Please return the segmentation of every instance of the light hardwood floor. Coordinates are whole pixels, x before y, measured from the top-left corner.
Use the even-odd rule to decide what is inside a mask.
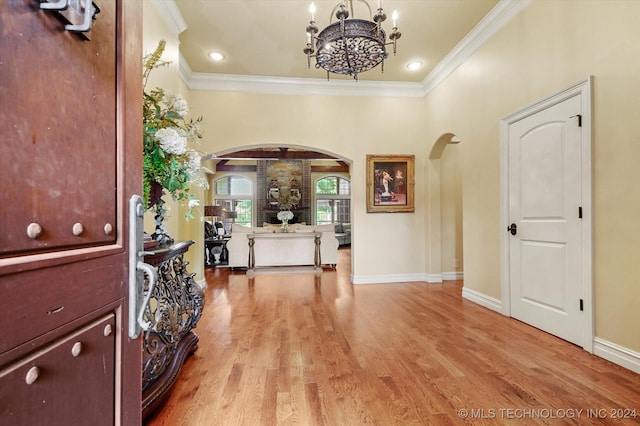
[[[211,268],[206,270],[205,310],[196,330],[200,338],[199,350],[187,360],[166,404],[146,423],[150,426],[169,425],[406,425],[596,424],[605,425],[640,424],[640,375],[592,355],[571,344],[461,298],[462,282],[353,285],[349,283],[350,250],[340,250],[338,268],[318,274],[259,275],[249,279],[244,272]]]

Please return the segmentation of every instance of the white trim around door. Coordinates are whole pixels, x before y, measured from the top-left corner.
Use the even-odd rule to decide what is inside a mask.
[[[501,237],[501,279],[502,313],[507,316],[511,316],[510,267],[510,254],[511,236],[507,230],[510,222],[509,213],[509,126],[514,123],[553,106],[575,96],[579,96],[581,104],[581,113],[577,118],[582,129],[581,155],[582,159],[581,170],[581,192],[582,222],[581,231],[582,283],[581,281],[583,315],[581,321],[581,336],[579,345],[589,353],[593,353],[594,330],[593,319],[593,271],[592,232],[593,228],[592,211],[592,161],[591,157],[592,143],[592,111],[591,94],[592,78],[589,77],[551,96],[534,103],[502,119],[500,123],[501,175]]]

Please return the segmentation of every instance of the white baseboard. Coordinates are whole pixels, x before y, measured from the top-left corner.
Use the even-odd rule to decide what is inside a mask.
[[[207,284],[206,279],[203,278],[202,280],[197,280],[196,283],[197,284],[203,289],[205,289],[207,288]]]
[[[459,280],[463,280],[464,276],[464,273],[459,271],[456,271],[452,272],[443,272],[442,275],[442,279],[445,281]]]
[[[502,304],[501,300],[491,297],[479,292],[470,289],[466,287],[463,287],[462,292],[462,297],[489,309],[497,312],[502,314]]]
[[[463,280],[463,272],[446,272],[441,274],[415,274],[393,275],[380,275],[358,276],[351,276],[351,282],[354,284],[367,284],[390,283],[415,282],[440,283],[444,281],[453,280]]]
[[[593,354],[630,370],[640,374],[640,353],[631,350],[600,338],[595,337],[593,343]],[[443,280],[462,279],[463,274],[454,272],[439,274],[425,274],[389,275],[351,276],[352,284],[376,284],[380,283],[421,282],[433,283],[442,282]],[[465,287],[462,288],[462,297],[470,301],[501,314],[503,314],[501,300],[495,298]]]
[[[597,337],[593,338],[593,353],[598,356],[603,358],[623,367],[640,374],[640,353],[631,350],[616,344]]]
[[[593,354],[637,373],[640,374],[640,353],[634,351],[603,339],[596,337],[593,340]],[[502,314],[502,305],[501,300],[497,299],[467,288],[463,286],[462,293],[462,297],[489,309]]]
[[[404,274],[402,275],[377,275],[351,276],[351,282],[354,284],[369,284],[392,283],[415,282],[423,282],[425,281],[430,282],[426,279],[425,274]]]
[[[426,282],[431,283],[438,283],[443,282],[443,278],[442,274],[426,274],[425,279]]]

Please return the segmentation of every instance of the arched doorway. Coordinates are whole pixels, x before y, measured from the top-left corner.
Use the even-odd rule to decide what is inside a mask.
[[[427,238],[427,280],[432,283],[437,281],[463,279],[462,221],[462,190],[460,140],[454,133],[446,133],[440,136],[432,148],[427,161],[428,197],[427,203],[428,207],[426,220]]]
[[[280,176],[271,176],[269,171],[276,162],[279,170],[286,169],[287,163],[297,163],[290,168],[291,174],[285,180],[284,186],[288,193],[293,190],[292,181],[296,180],[296,195],[300,202],[300,209],[295,213],[299,221],[314,225],[322,221],[316,213],[317,204],[315,183],[319,178],[331,175],[350,180],[350,176],[352,161],[336,153],[300,145],[266,144],[235,147],[203,156],[203,166],[208,174],[210,183],[224,175],[234,175],[250,179],[253,190],[253,226],[260,226],[273,220],[277,212],[272,212],[267,204],[270,183],[272,179],[282,180]],[[213,201],[213,186],[204,198],[206,204]],[[342,206],[350,204],[350,195],[348,200],[343,200]],[[340,217],[341,222],[345,222],[344,213]]]

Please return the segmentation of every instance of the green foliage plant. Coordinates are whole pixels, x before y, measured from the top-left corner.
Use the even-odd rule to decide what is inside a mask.
[[[145,207],[149,209],[155,206],[160,198],[167,193],[176,201],[188,201],[189,207],[186,219],[194,218],[192,208],[200,204],[190,191],[192,185],[207,187],[207,180],[201,168],[201,156],[197,151],[189,147],[189,143],[199,142],[202,137],[200,129],[202,117],[187,120],[188,107],[185,100],[158,87],[147,91],[146,86],[150,73],[155,69],[166,66],[171,63],[160,59],[167,43],[162,39],[153,53],[144,57],[143,85],[144,89],[143,116],[143,195]]]

